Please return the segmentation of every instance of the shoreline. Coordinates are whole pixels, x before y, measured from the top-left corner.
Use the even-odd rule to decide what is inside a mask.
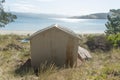
[[[0,30],[0,35],[7,35],[11,34],[20,35],[31,35],[37,31],[30,31],[18,30]],[[101,32],[96,32],[98,33],[94,32],[80,32],[82,33],[78,32],[74,32],[77,34],[105,34]]]
[[[18,30],[0,30],[0,35],[6,35],[10,34],[21,35],[30,35],[34,33],[35,32],[37,31],[26,31],[22,30],[24,31]]]

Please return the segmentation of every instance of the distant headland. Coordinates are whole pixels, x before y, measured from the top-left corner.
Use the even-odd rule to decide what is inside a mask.
[[[107,17],[108,13],[96,13],[87,15],[79,16],[74,16],[68,18],[75,19],[107,19]]]
[[[62,15],[52,14],[38,13],[39,14],[33,13],[25,13],[13,12],[13,14],[17,15],[17,17],[31,18],[66,18],[70,19],[68,18],[73,19],[107,19],[107,17],[108,13],[95,13],[86,15],[78,16],[74,16]]]

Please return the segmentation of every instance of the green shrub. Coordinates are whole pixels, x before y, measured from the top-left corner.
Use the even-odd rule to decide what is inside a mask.
[[[104,35],[99,35],[95,36],[96,35],[92,36],[89,36],[87,42],[86,43],[88,47],[91,51],[100,50],[105,51],[109,51],[112,47],[111,43],[108,41],[106,36]]]
[[[120,47],[120,33],[116,34],[112,34],[107,37],[107,38],[111,43],[114,47]]]

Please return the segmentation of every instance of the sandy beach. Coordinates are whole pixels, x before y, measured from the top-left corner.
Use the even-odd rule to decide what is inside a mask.
[[[34,33],[36,31],[21,31],[17,30],[19,31],[15,30],[17,31],[11,30],[0,30],[0,35],[12,34],[21,35],[30,35]]]
[[[15,30],[0,30],[0,35],[12,34],[19,35],[31,35],[37,31],[27,31]],[[78,34],[82,34],[80,35],[85,34],[105,34],[102,32],[83,32],[85,33],[75,32]]]

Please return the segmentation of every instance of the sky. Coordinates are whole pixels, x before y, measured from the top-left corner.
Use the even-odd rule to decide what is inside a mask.
[[[54,14],[65,15],[72,16],[85,15],[95,13],[109,12],[110,9],[119,9],[120,7],[120,0],[6,0],[5,4],[4,2],[4,7],[6,11],[8,11],[13,12],[11,11],[18,12],[33,13],[41,13]]]

